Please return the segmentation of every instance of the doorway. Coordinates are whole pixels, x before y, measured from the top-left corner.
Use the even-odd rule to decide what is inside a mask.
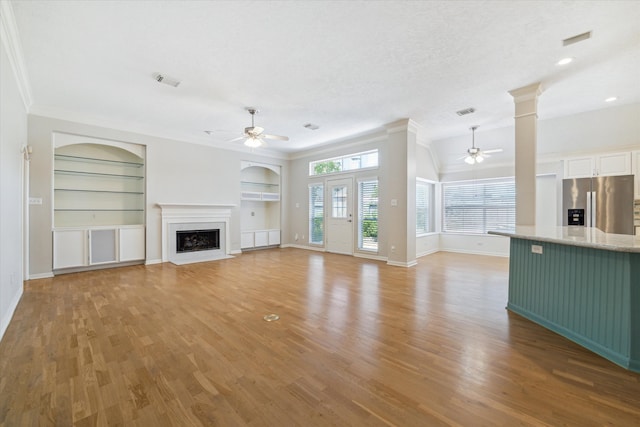
[[[326,212],[327,222],[326,251],[341,254],[353,255],[353,203],[354,199],[353,194],[353,178],[342,178],[344,179],[327,180],[328,201],[328,211]]]

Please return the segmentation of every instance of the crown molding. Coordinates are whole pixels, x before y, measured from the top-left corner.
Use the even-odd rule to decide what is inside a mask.
[[[137,123],[118,121],[111,120],[82,113],[74,112],[53,108],[44,108],[36,106],[31,108],[30,115],[69,122],[81,125],[107,129],[112,131],[128,133],[138,135],[144,139],[149,137],[195,144],[223,150],[233,151],[281,160],[287,160],[287,154],[267,149],[261,148],[257,150],[246,147],[242,144],[229,144],[213,141],[209,138],[204,136],[201,137],[177,132],[171,129],[162,129],[153,127],[143,126]],[[133,142],[144,145],[148,145],[135,138],[125,138],[129,142]],[[105,137],[99,134],[95,137]]]
[[[30,85],[22,51],[22,47],[10,0],[2,0],[0,3],[0,32],[2,41],[7,53],[10,64],[17,82],[18,89],[20,94],[26,111],[29,113],[33,102]]]

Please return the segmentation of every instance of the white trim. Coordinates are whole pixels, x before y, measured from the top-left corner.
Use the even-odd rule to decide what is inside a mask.
[[[152,265],[159,264],[163,263],[162,259],[154,259],[150,260],[146,260],[145,262],[145,265]]]
[[[53,272],[45,272],[47,273],[30,274],[28,280],[35,280],[44,279],[53,278],[54,276]]]
[[[380,135],[373,135],[384,130],[384,128],[377,128],[375,130],[360,134],[364,139],[355,141],[352,140],[360,138],[360,136],[354,135],[346,138],[333,140],[322,146],[316,149],[311,149],[294,153],[289,156],[289,160],[294,160],[321,155],[321,154],[326,153],[335,152],[339,150],[341,151],[362,145],[378,142],[386,141],[387,137],[387,133]],[[345,141],[351,141],[353,142],[343,142]]]
[[[303,245],[295,244],[285,244],[280,246],[282,248],[294,248],[307,250],[319,252],[326,252],[326,250],[322,247],[307,246]]]
[[[439,252],[440,250],[439,248],[435,248],[430,250],[416,254],[416,258],[420,258],[431,254]]]
[[[440,249],[440,251],[444,252],[455,253],[470,254],[475,255],[479,255],[494,256],[504,258],[509,258],[509,254],[507,253],[494,252],[484,251],[478,251],[460,250],[444,249]]]
[[[19,303],[24,291],[24,286],[20,286],[19,291],[14,296],[14,297],[10,303],[5,315],[0,322],[0,340],[2,339],[9,325],[16,310],[18,303]]]
[[[352,255],[357,258],[369,259],[379,261],[387,262],[388,258],[383,256],[376,255],[372,255],[360,252],[356,252]]]
[[[27,113],[29,113],[33,102],[27,70],[24,60],[21,43],[12,7],[10,1],[0,1],[0,36],[6,49],[9,62],[15,77],[20,95]]]
[[[125,150],[133,154],[142,159],[145,158],[145,145],[122,141],[120,141],[94,137],[85,135],[75,134],[63,132],[53,132],[52,135],[54,149],[69,145],[82,144],[94,144],[112,146]]]
[[[412,261],[405,262],[393,261],[387,261],[387,263],[388,265],[401,267],[409,268],[417,265],[417,261],[416,260],[412,260]]]

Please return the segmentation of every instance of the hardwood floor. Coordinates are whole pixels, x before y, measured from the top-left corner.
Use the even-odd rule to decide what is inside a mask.
[[[180,266],[170,264],[138,266],[66,275],[28,282],[20,304],[0,346],[0,424],[7,426],[53,425],[222,426],[389,426],[640,425],[640,377],[507,310],[508,259],[443,253],[420,258],[417,267],[407,269],[351,257],[291,249],[276,249],[247,253],[228,260]],[[279,314],[278,322],[263,321],[264,314]]]

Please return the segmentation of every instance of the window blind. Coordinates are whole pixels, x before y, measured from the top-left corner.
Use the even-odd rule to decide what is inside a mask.
[[[309,242],[313,244],[323,244],[324,240],[324,189],[323,184],[311,184],[309,188]]]
[[[358,185],[358,248],[364,250],[378,251],[378,180],[369,180],[367,181],[360,181]]]
[[[477,233],[485,233],[491,230],[515,230],[515,181],[511,180],[502,180],[463,182],[443,184],[443,203],[444,207],[443,224],[443,231],[448,232]]]
[[[432,197],[434,184],[430,183],[418,181],[416,184],[416,234],[418,235],[428,233],[433,231],[433,202],[432,204],[433,196]]]

